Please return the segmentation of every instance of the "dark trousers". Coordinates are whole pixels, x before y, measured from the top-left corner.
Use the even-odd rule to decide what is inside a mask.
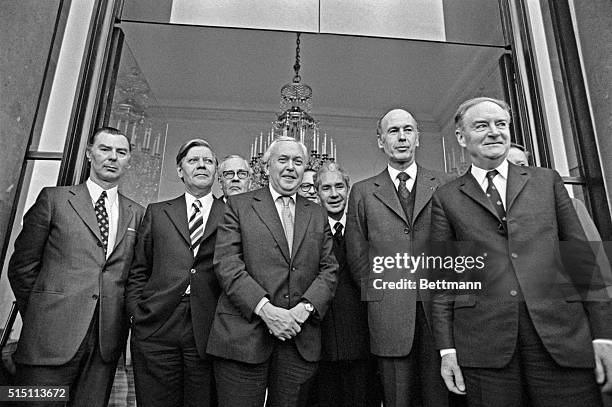
[[[547,352],[534,327],[524,303],[519,303],[519,326],[517,344],[514,355],[508,365],[500,369],[473,368],[461,367],[465,379],[468,402],[470,407],[523,407],[527,406],[534,407],[601,407],[602,403],[600,392],[596,383],[593,369],[569,368],[559,366]]]
[[[427,322],[421,301],[417,303],[417,307],[413,345],[410,354],[404,357],[378,357],[379,367],[383,386],[385,407],[412,407],[416,406],[431,407],[444,407],[449,405],[450,395],[440,375],[440,358],[439,353],[435,348],[432,334]]]
[[[315,406],[322,407],[380,407],[382,399],[382,388],[377,371],[376,360],[373,358],[361,360],[321,361],[312,386],[310,398],[309,407]]]
[[[100,353],[99,338],[98,310],[97,307],[84,339],[75,355],[68,363],[58,366],[44,366],[17,364],[16,385],[21,386],[25,385],[48,386],[69,386],[69,399],[68,406],[106,407],[108,403],[111,391],[118,359],[108,362],[103,360]],[[67,405],[64,401],[36,401],[22,403],[21,406],[46,407],[58,407]],[[63,339],[57,338],[58,342]]]
[[[131,344],[136,397],[138,407],[174,407],[193,406],[206,407],[216,405],[214,393],[214,386],[211,360],[201,358],[197,351],[194,337],[188,296],[184,298],[179,305],[159,330],[149,337],[143,340],[138,339],[136,335],[132,335]]]
[[[318,363],[305,361],[299,353],[292,339],[284,342],[278,341],[271,356],[266,362],[258,364],[250,364],[227,359],[215,358],[214,367],[220,407],[262,407],[266,396],[266,388],[268,389],[266,407],[298,407],[307,405],[309,387],[317,368]]]

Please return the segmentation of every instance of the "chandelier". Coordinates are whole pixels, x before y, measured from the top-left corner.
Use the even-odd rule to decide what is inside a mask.
[[[263,154],[275,138],[282,136],[292,137],[306,145],[307,148],[311,148],[310,158],[306,168],[316,170],[324,163],[329,161],[333,162],[336,158],[336,146],[331,138],[327,141],[327,134],[323,133],[323,140],[320,136],[319,122],[311,115],[312,105],[312,88],[301,82],[300,69],[300,33],[297,32],[295,62],[293,66],[295,74],[291,83],[286,84],[281,88],[280,107],[281,112],[276,118],[269,132],[264,136],[263,131],[251,144],[251,166],[253,170],[253,184],[255,188],[267,185],[268,181],[262,160]]]

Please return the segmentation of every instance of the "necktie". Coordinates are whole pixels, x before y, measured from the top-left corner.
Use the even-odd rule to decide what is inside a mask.
[[[343,228],[343,225],[339,222],[337,222],[334,226],[334,230],[335,230],[334,234],[334,238],[338,240],[342,240],[343,236],[342,232]]]
[[[108,248],[109,226],[109,220],[105,205],[105,200],[107,196],[106,191],[102,191],[101,195],[95,204],[95,211],[98,225],[100,230],[104,252],[106,254]]]
[[[407,187],[407,181],[410,177],[406,172],[400,172],[397,177],[399,180],[398,190],[398,194],[400,201],[400,203],[408,219],[410,219],[411,213],[409,206],[409,198],[410,192]]]
[[[492,170],[487,172],[486,177],[488,181],[486,192],[487,196],[492,204],[499,218],[503,222],[500,226],[504,227],[503,228],[502,232],[506,230],[506,213],[502,201],[501,197],[498,191],[493,182],[493,178],[498,174],[498,170]]]
[[[284,196],[286,197],[280,197],[277,199],[281,199],[283,205],[281,214],[282,216],[282,222],[289,249],[289,252],[291,256],[292,248],[294,227],[293,222],[293,217],[291,213],[290,207],[289,205],[292,198]]]
[[[339,221],[334,225],[333,244],[333,248],[335,256],[342,269],[346,262],[346,250],[344,238],[342,231],[343,231],[343,226]]]
[[[196,255],[196,250],[200,243],[202,238],[204,229],[203,224],[203,218],[201,210],[202,205],[200,201],[197,200],[192,204],[193,210],[192,214],[189,220],[189,228],[191,244],[190,248]]]

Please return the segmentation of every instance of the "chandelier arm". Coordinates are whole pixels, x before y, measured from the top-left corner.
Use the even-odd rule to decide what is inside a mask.
[[[295,63],[293,67],[295,72],[295,75],[293,81],[295,83],[300,82],[301,78],[299,74],[300,67],[300,37],[301,33],[297,32],[296,47],[296,56]]]

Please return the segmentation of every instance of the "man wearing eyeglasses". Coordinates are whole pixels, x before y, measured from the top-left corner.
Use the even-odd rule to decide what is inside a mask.
[[[225,157],[219,166],[218,175],[218,179],[222,189],[223,193],[222,199],[226,202],[228,197],[234,195],[249,191],[252,178],[252,170],[250,167],[248,162],[242,156],[233,154]]]
[[[319,203],[319,199],[317,193],[317,188],[316,190],[314,179],[316,172],[314,169],[309,168],[304,171],[302,182],[297,192],[299,195],[313,202]]]

